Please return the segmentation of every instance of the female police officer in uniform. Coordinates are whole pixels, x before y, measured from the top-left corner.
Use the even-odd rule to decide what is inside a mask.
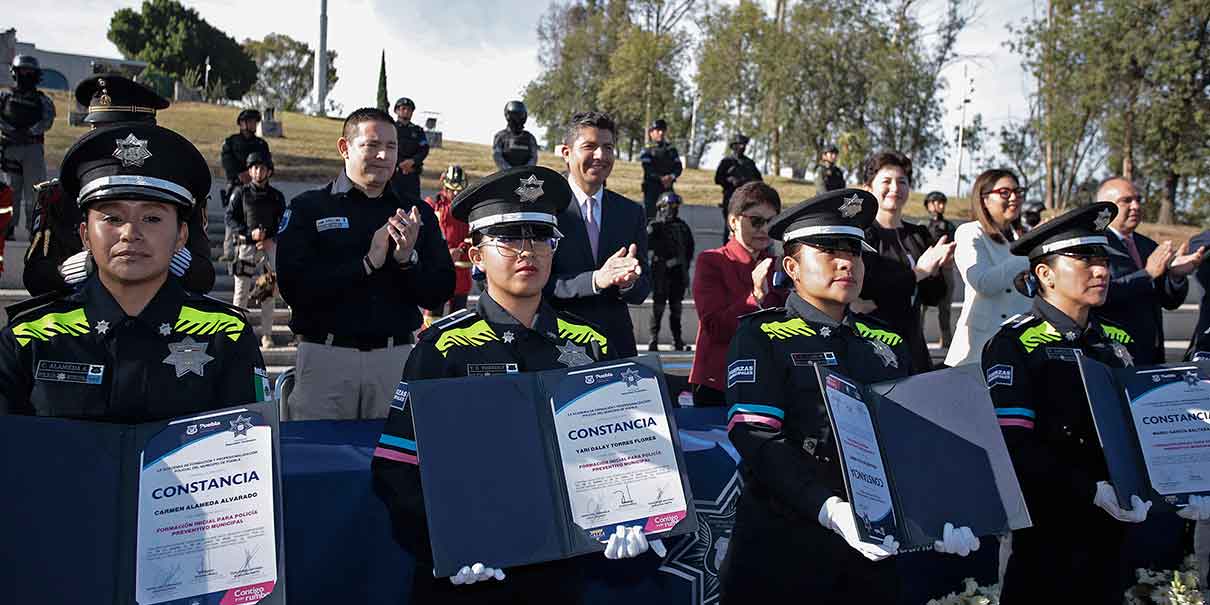
[[[175,132],[150,124],[129,124],[87,133],[67,152],[60,170],[65,195],[77,201],[85,217],[77,230],[97,270],[74,290],[48,297],[16,314],[0,335],[0,413],[30,414],[133,423],[156,420],[266,399],[268,380],[254,334],[237,308],[186,291],[168,269],[174,253],[186,245],[188,230],[185,219],[211,186],[208,165],[193,145]]]
[[[911,358],[903,338],[872,318],[849,311],[849,304],[858,297],[865,273],[861,253],[873,250],[862,238],[876,211],[876,200],[866,191],[846,189],[824,193],[783,212],[770,225],[769,236],[786,243],[782,268],[794,283],[786,307],[763,310],[744,317],[731,344],[727,377],[730,439],[740,454],[744,487],[728,552],[721,570],[721,603],[807,602],[812,603],[895,603],[899,585],[892,562],[881,560],[895,553],[898,546],[890,536],[881,546],[860,542],[851,505],[842,500],[844,482],[814,366],[824,364],[858,381],[867,383],[908,376]],[[966,527],[954,529],[947,524],[946,541],[936,544],[939,551],[966,555],[979,544]]]
[[[985,346],[981,359],[990,394],[1033,521],[1032,528],[1013,532],[1012,553],[1007,566],[1001,600],[1006,605],[1049,602],[1119,603],[1132,575],[1118,571],[1125,522],[1145,521],[1150,504],[1132,495],[1132,509],[1122,509],[1116,501],[1075,360],[1082,354],[1116,368],[1133,365],[1126,346],[1132,338],[1122,329],[1096,317],[1092,309],[1104,303],[1110,281],[1105,230],[1117,212],[1115,204],[1102,202],[1066,213],[1030,231],[1011,245],[1012,254],[1030,258],[1030,270],[1017,284],[1024,294],[1036,297],[1030,314],[1009,318]]]
[[[406,381],[544,370],[582,365],[608,358],[608,341],[594,326],[570,314],[555,311],[541,295],[549,277],[553,254],[562,235],[557,228],[556,214],[572,197],[566,178],[545,167],[519,167],[497,173],[458,194],[453,203],[453,216],[470,224],[472,243],[468,258],[486,276],[486,287],[473,311],[466,309],[448,316],[425,330],[409,357],[372,464],[375,488],[390,510],[395,538],[416,557],[412,598],[415,603],[521,603],[545,601],[569,604],[580,601],[582,570],[577,560],[558,561],[504,571],[490,567],[491,562],[468,562],[459,575],[434,580],[410,405],[406,405]],[[648,542],[635,527],[613,536],[605,554],[610,558],[630,558],[648,550]]]

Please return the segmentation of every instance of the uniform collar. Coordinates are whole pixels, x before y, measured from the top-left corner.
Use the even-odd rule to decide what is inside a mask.
[[[381,195],[376,198],[369,198],[359,189],[354,185],[347,175],[343,168],[340,173],[332,183],[331,192],[332,195],[350,195],[355,194],[365,199],[372,199],[376,200],[393,199],[393,192],[390,183],[385,187]]]
[[[557,337],[558,329],[556,312],[543,297],[534,319],[532,328],[527,328],[494,300],[485,290],[480,294],[476,309],[478,314],[492,324],[507,326],[514,326],[518,329],[523,330],[531,329],[539,334],[552,340]]]
[[[758,260],[763,260],[767,255],[764,251],[755,255],[751,254],[734,236],[724,246],[731,256],[742,263],[749,264],[753,263]]]
[[[1073,333],[1080,337],[1089,334],[1096,333],[1096,321],[1094,315],[1090,312],[1087,328],[1081,328],[1074,320],[1039,296],[1034,299],[1033,308],[1033,313],[1049,323],[1067,340],[1076,340],[1067,336]]]
[[[171,329],[175,324],[186,296],[185,291],[177,279],[170,276],[139,315],[133,318],[154,330],[160,330],[166,325]],[[85,302],[86,314],[90,323],[95,327],[101,321],[106,321],[108,326],[114,326],[129,317],[94,273],[83,285],[81,289]]]
[[[843,322],[838,322],[830,316],[815,307],[804,299],[796,292],[791,292],[787,299],[787,306],[797,315],[803,319],[812,322],[834,327],[843,324],[847,326],[851,326],[853,322],[851,311],[846,310],[845,316]]]

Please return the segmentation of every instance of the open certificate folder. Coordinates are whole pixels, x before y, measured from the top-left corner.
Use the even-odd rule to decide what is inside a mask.
[[[1129,508],[1131,495],[1176,506],[1187,504],[1189,495],[1210,495],[1210,380],[1205,362],[1174,364],[1143,368],[1132,367],[1115,369],[1081,355],[1078,361],[1086,393],[1109,472],[1120,504]]]
[[[543,372],[417,381],[408,384],[435,571],[438,576],[453,576],[462,566],[476,562],[502,569],[601,551],[615,525],[640,526],[651,539],[696,532],[696,518],[676,428],[661,373],[635,361],[617,361]]]
[[[900,551],[931,549],[935,540],[941,540],[945,523],[969,527],[976,536],[1003,534],[1011,529],[987,449],[937,425],[878,392],[822,366],[816,367],[844,474],[847,499],[852,505],[862,541],[881,544],[886,536],[893,536],[900,544]],[[990,405],[985,411],[971,407],[970,414],[991,414]]]

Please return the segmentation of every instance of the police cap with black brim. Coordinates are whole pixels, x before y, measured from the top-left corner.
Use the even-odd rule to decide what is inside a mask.
[[[1010,248],[1011,253],[1018,256],[1026,256],[1033,260],[1052,254],[1067,251],[1086,251],[1093,254],[1107,255],[1108,239],[1104,231],[1117,215],[1118,210],[1115,204],[1108,202],[1098,202],[1087,206],[1070,211],[1034,228],[1013,243]]]
[[[67,152],[60,168],[64,195],[74,197],[81,208],[103,201],[152,201],[172,204],[190,210],[209,193],[211,178],[207,162],[194,145],[178,133],[153,124],[134,123],[93,130],[77,140]]]
[[[769,227],[769,237],[787,244],[796,241],[828,248],[834,247],[838,241],[845,240],[856,243],[866,252],[878,252],[865,241],[865,230],[873,222],[877,207],[876,199],[867,191],[856,189],[842,189],[822,193],[785,210],[772,220]]]
[[[149,88],[121,74],[115,73],[98,74],[80,82],[75,89],[75,98],[78,104],[87,108],[87,114],[82,121],[90,124],[103,125],[118,122],[144,122],[155,123],[157,111],[161,111],[169,107],[170,102]]]
[[[468,223],[470,230],[490,235],[509,237],[564,237],[557,227],[557,213],[569,205],[573,195],[566,178],[553,170],[540,166],[526,166],[513,168],[489,175],[460,192],[453,201],[453,216]]]

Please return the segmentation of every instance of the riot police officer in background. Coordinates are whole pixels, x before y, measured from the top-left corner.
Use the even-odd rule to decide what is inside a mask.
[[[670,308],[669,326],[673,337],[673,346],[676,351],[686,351],[681,329],[681,317],[682,301],[689,282],[689,266],[694,256],[694,241],[691,228],[678,215],[682,199],[675,191],[667,191],[659,196],[657,216],[647,225],[648,243],[653,289],[653,313],[650,326],[651,338],[648,351],[657,351],[660,328],[665,302]]]
[[[836,166],[836,162],[838,155],[838,148],[833,144],[827,146],[821,155],[820,162],[818,166],[818,174],[816,185],[819,192],[825,192],[845,188],[846,183],[844,173]]]
[[[32,296],[37,296],[72,286],[84,280],[92,268],[78,233],[78,228],[85,218],[75,199],[65,199],[59,178],[35,185],[37,198],[33,210],[33,231],[22,274],[23,283]],[[169,102],[150,89],[118,73],[97,74],[79,83],[75,91],[76,102],[88,110],[83,121],[95,129],[125,124],[155,124],[157,111],[167,109]],[[189,230],[188,243],[175,254],[170,265],[170,274],[179,278],[186,290],[199,293],[209,292],[214,285],[215,273],[210,256],[210,245],[203,226],[204,203],[194,205],[187,219]]]
[[[420,180],[423,168],[423,163],[429,152],[430,147],[423,128],[411,121],[415,110],[415,103],[411,98],[401,97],[395,102],[394,109],[397,120],[395,124],[398,142],[398,169],[392,180],[397,193],[412,200],[421,199]]]
[[[257,127],[262,118],[260,112],[255,109],[244,109],[237,116],[238,133],[231,135],[224,141],[221,151],[221,163],[226,177],[226,188],[221,191],[221,203],[224,208],[228,205],[230,197],[240,186],[251,181],[246,160],[250,154],[257,152],[266,156],[270,154],[268,143],[256,134]],[[232,235],[229,229],[225,229],[222,260],[231,260],[234,256]]]
[[[730,229],[727,222],[728,206],[732,193],[740,186],[748,182],[763,180],[760,172],[752,159],[744,154],[750,137],[737,133],[729,143],[732,154],[725,157],[721,160],[716,170],[714,182],[722,187],[722,196],[721,207],[724,220],[723,227],[723,243],[728,242]]]
[[[504,170],[515,167],[536,165],[538,160],[538,145],[535,137],[524,128],[528,115],[527,109],[523,102],[514,100],[507,103],[504,112],[508,127],[496,133],[493,143],[493,160],[498,170]]]
[[[667,122],[663,119],[656,119],[648,129],[648,136],[652,144],[644,149],[640,158],[643,170],[642,190],[644,195],[644,204],[648,221],[656,217],[658,203],[663,193],[672,190],[674,182],[681,175],[682,167],[677,148],[666,141]]]
[[[46,180],[46,165],[44,153],[44,135],[52,126],[56,115],[54,105],[50,98],[36,88],[42,78],[42,71],[36,58],[28,55],[16,55],[13,60],[11,74],[15,84],[11,90],[0,92],[0,167],[5,172],[14,191],[13,216],[4,237],[11,240],[24,208],[26,212],[26,229],[32,232],[31,214],[34,201],[34,185]]]

